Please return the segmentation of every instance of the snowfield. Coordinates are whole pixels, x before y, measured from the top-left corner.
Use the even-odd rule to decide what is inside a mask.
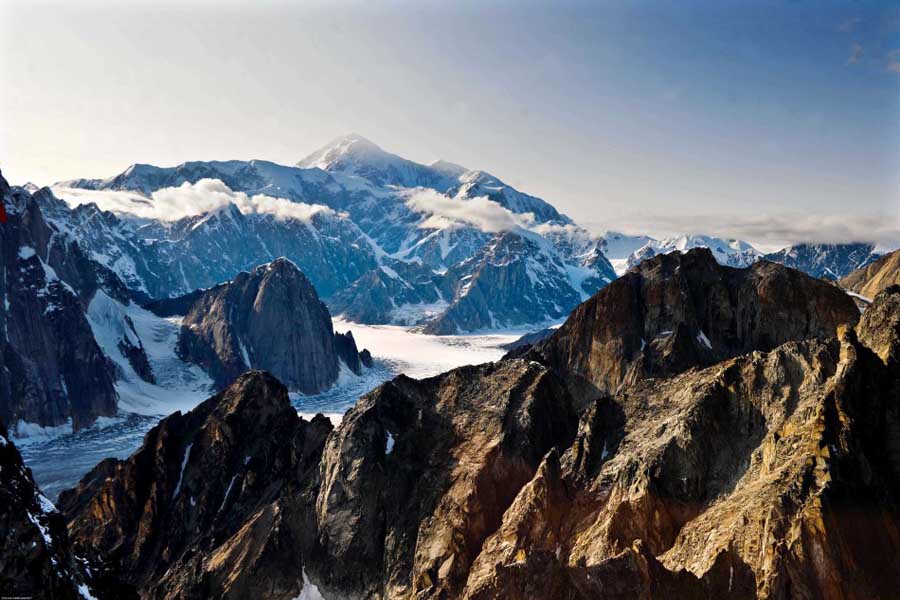
[[[164,416],[178,410],[187,411],[212,394],[211,381],[199,368],[184,363],[177,358],[174,350],[181,319],[162,319],[134,304],[126,306],[99,291],[88,308],[88,320],[102,349],[119,367],[121,375],[116,387],[120,397],[120,415],[116,418],[99,420],[93,427],[74,433],[69,425],[50,431],[31,431],[32,436],[25,445],[18,439],[23,456],[45,494],[53,500],[61,490],[74,486],[82,476],[101,460],[108,457],[126,458],[138,448],[146,432]],[[336,426],[359,397],[400,373],[417,378],[430,377],[459,366],[499,360],[505,353],[501,346],[518,338],[524,331],[510,331],[485,335],[434,336],[414,332],[410,327],[362,325],[333,319],[335,332],[351,331],[359,348],[369,348],[375,364],[358,377],[344,367],[335,387],[315,395],[289,394],[300,416],[310,419],[318,413],[325,414]],[[140,379],[117,346],[123,336],[134,342],[133,334],[127,326],[124,317],[129,317],[149,359],[157,384],[151,384]]]

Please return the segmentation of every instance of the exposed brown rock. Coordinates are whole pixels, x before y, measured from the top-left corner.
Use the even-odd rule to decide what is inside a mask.
[[[900,371],[887,365],[857,340],[853,330],[843,329],[840,341],[788,343],[770,352],[752,354],[666,380],[641,383],[623,392],[611,403],[605,399],[584,414],[577,440],[558,461],[552,452],[504,516],[503,525],[486,542],[470,573],[464,597],[626,597],[629,592],[641,597],[892,598],[900,594],[900,507],[897,482],[900,433],[896,387]],[[895,330],[893,346],[900,344]]]
[[[401,376],[361,398],[335,431],[320,417],[306,425],[289,407],[284,389],[262,374],[251,374],[189,414],[172,416],[149,434],[142,449],[126,462],[106,461],[61,500],[75,542],[113,564],[146,597],[199,598],[213,596],[292,598],[311,580],[324,598],[526,598],[540,600],[604,598],[807,598],[890,599],[900,594],[900,288],[880,293],[855,329],[838,321],[858,312],[840,290],[772,264],[737,273],[710,269],[703,253],[690,253],[672,265],[662,256],[636,284],[645,299],[637,304],[645,324],[702,324],[714,348],[741,354],[702,368],[689,364],[690,353],[674,345],[664,377],[638,377],[620,382],[614,395],[573,398],[563,380],[565,361],[552,369],[532,360],[514,359],[459,369],[420,381]],[[268,460],[242,467],[234,457],[245,453]],[[240,476],[239,492],[225,494],[229,472]],[[768,347],[779,337],[809,337]],[[597,330],[609,325],[610,317],[595,321]],[[673,268],[660,280],[653,270]],[[571,356],[591,355],[580,347]]]
[[[68,519],[71,538],[93,560],[109,563],[126,583],[134,584],[146,598],[266,597],[291,599],[302,590],[302,551],[304,540],[315,539],[313,511],[320,452],[332,424],[321,415],[309,422],[299,418],[288,400],[286,388],[269,374],[252,371],[240,377],[231,387],[185,414],[174,413],[147,434],[143,446],[126,461],[106,460],[87,475],[76,489],[61,493],[59,505]]]
[[[494,530],[519,489],[532,477],[544,453],[554,446],[568,446],[575,431],[576,418],[564,387],[550,371],[536,363],[512,361],[464,368],[421,381],[401,376],[360,399],[327,442],[322,463],[322,486],[317,503],[317,519],[322,549],[312,568],[323,591],[361,597],[457,597],[483,540]]]
[[[888,287],[900,284],[900,250],[896,250],[883,256],[870,264],[854,271],[839,281],[839,286],[871,299]]]
[[[787,341],[814,338],[824,339],[833,336],[839,324],[856,324],[859,314],[851,299],[834,286],[778,264],[762,261],[745,270],[719,266],[708,249],[695,249],[684,254],[674,253],[654,257],[612,283],[576,309],[556,334],[537,346],[535,354],[562,372],[578,375],[590,390],[590,396],[615,393],[622,386],[647,378],[674,375],[695,366],[706,366],[755,350],[770,350]]]
[[[858,326],[859,337],[862,342],[878,354],[881,359],[893,367],[900,368],[900,347],[897,342],[900,338],[900,284],[885,289],[877,295],[874,302],[864,313]]]

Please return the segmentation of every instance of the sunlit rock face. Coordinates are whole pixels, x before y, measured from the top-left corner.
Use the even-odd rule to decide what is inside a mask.
[[[880,292],[894,285],[900,285],[900,249],[886,255],[851,273],[839,281],[839,285],[868,299],[872,299]]]
[[[720,266],[707,249],[695,249],[685,254],[673,253],[654,257],[605,288],[575,310],[557,333],[537,346],[535,356],[543,356],[547,363],[576,376],[595,392],[613,394],[623,386],[646,378],[672,375],[696,366],[707,366],[754,350],[767,351],[789,340],[824,339],[834,336],[839,325],[856,323],[860,315],[852,300],[837,287],[775,263],[758,262],[746,270]]]
[[[269,375],[252,371],[190,413],[173,415],[148,434],[143,447],[128,460],[103,462],[60,502],[76,547],[119,569],[121,579],[147,597],[201,597],[204,593],[293,598],[304,590],[330,598],[742,598],[890,598],[900,595],[900,326],[900,289],[886,289],[863,314],[837,288],[775,264],[761,264],[746,272],[722,268],[700,251],[679,257],[655,257],[618,287],[644,290],[638,308],[651,324],[701,324],[713,355],[683,353],[664,370],[653,364],[611,389],[570,383],[602,382],[553,352],[563,338],[566,356],[589,356],[598,339],[561,330],[521,357],[461,368],[422,381],[400,376],[362,397],[335,429],[322,417],[306,423],[290,407],[284,387]],[[615,284],[581,307],[595,317],[617,291]],[[603,318],[590,325],[579,317],[585,332],[602,332]],[[691,286],[703,284],[706,300]]]
[[[294,598],[302,591],[305,548],[315,539],[314,506],[321,450],[332,425],[324,416],[305,422],[290,405],[286,387],[269,374],[251,370],[227,389],[186,414],[174,413],[148,433],[141,448],[127,460],[110,459],[99,464],[75,489],[61,493],[59,505],[68,520],[72,541],[92,561],[115,565],[123,582],[136,586],[144,598],[262,597]]]

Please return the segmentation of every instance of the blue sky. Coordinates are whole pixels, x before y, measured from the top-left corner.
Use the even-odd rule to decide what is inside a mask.
[[[900,10],[895,2],[626,2],[378,3],[261,3],[250,6],[199,1],[175,4],[70,2],[64,3],[0,2],[0,167],[11,181],[47,183],[76,176],[109,176],[138,161],[167,165],[196,159],[259,158],[292,163],[336,136],[354,131],[399,154],[423,162],[441,158],[488,171],[526,191],[543,197],[594,229],[616,228],[666,235],[680,231],[742,236],[765,246],[812,238],[834,241],[869,237],[885,244],[900,236]]]

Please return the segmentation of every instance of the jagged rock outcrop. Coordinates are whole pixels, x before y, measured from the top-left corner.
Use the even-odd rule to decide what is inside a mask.
[[[104,561],[126,583],[136,586],[143,598],[175,598],[244,597],[294,598],[304,586],[304,548],[315,539],[314,505],[318,483],[319,456],[332,424],[321,415],[308,422],[297,416],[289,401],[286,388],[269,374],[253,371],[242,376],[226,390],[185,414],[174,413],[148,433],[141,448],[127,460],[108,459],[99,464],[75,489],[61,493],[59,507],[67,517],[72,541],[92,561]]]
[[[372,359],[370,354],[366,349],[362,352],[358,351],[352,332],[343,333],[334,332],[334,350],[340,360],[353,372],[357,374],[361,373],[363,368],[372,368]]]
[[[841,328],[839,340],[790,342],[767,353],[755,352],[700,371],[690,371],[670,379],[640,382],[611,399],[601,399],[583,414],[577,440],[560,456],[549,452],[533,480],[520,493],[472,566],[462,598],[520,597],[541,598],[629,597],[623,582],[647,598],[892,598],[900,594],[897,551],[900,546],[900,487],[896,475],[900,460],[900,423],[896,388],[900,372],[861,343],[852,329]],[[860,325],[860,332],[886,330],[881,311],[873,311]],[[890,347],[900,348],[895,323]]]
[[[175,414],[148,435],[142,448],[127,461],[105,461],[59,501],[77,549],[109,564],[145,597],[261,596],[289,599],[305,589],[329,598],[532,598],[538,600],[605,598],[810,598],[888,599],[900,596],[900,287],[884,290],[862,316],[839,288],[767,262],[741,272],[717,266],[707,251],[652,259],[595,298],[589,331],[598,331],[620,315],[601,312],[639,289],[641,323],[703,324],[711,346],[720,341],[727,351],[709,358],[685,353],[663,377],[624,378],[611,394],[571,395],[565,361],[550,367],[522,358],[463,368],[420,381],[401,376],[363,396],[334,431],[323,417],[305,424],[289,406],[285,390],[269,376],[253,372],[187,415]],[[241,456],[268,457],[256,478],[247,477]],[[584,335],[574,356],[588,356],[597,339]],[[553,345],[545,342],[534,356],[550,362]],[[232,498],[229,480],[242,485]]]
[[[124,315],[122,319],[123,323],[123,335],[117,346],[134,370],[137,375],[147,382],[151,383],[155,383],[155,378],[145,350],[143,344],[138,335],[133,322],[128,315]]]
[[[858,328],[860,340],[871,349],[888,364],[900,367],[900,349],[896,342],[900,337],[900,284],[886,288],[878,294],[861,319]]]
[[[91,593],[83,563],[72,551],[63,517],[48,499],[42,495],[14,444],[8,440],[6,427],[0,421],[0,594],[4,597],[52,598],[56,599],[89,598]]]
[[[313,287],[300,270],[288,259],[279,259],[248,272],[239,273],[231,282],[217,286],[198,295],[184,318],[177,351],[185,360],[198,364],[208,371],[218,387],[225,387],[248,369],[263,369],[271,372],[291,389],[307,393],[316,393],[328,388],[337,380],[341,360],[356,373],[360,373],[360,360],[352,336],[335,338],[328,309],[319,299]]]
[[[900,250],[896,250],[847,275],[838,282],[840,286],[867,298],[872,299],[881,291],[893,285],[900,285]]]
[[[37,199],[23,188],[11,189],[0,175],[0,197],[6,205],[8,220],[0,229],[0,314],[3,324],[0,336],[0,418],[15,428],[19,420],[44,426],[58,426],[70,421],[75,430],[90,424],[99,416],[115,415],[117,398],[114,386],[114,371],[98,346],[84,312],[93,295],[102,287],[112,294],[121,295],[128,293],[114,275],[87,258],[80,250],[79,246],[45,220]]]
[[[659,255],[643,263],[578,307],[552,337],[535,347],[535,354],[561,371],[578,377],[592,393],[615,393],[621,386],[644,378],[672,375],[696,366],[706,366],[755,350],[770,350],[787,341],[814,338],[824,339],[834,335],[839,324],[856,324],[860,314],[850,298],[835,286],[812,278],[798,271],[762,260],[746,270],[720,266],[707,249],[696,249],[688,252]]]
[[[322,485],[317,502],[317,520],[321,549],[310,558],[309,570],[326,597],[413,597],[422,592],[428,597],[457,597],[472,561],[478,554],[482,541],[494,530],[519,489],[532,477],[544,453],[554,446],[568,446],[575,432],[577,418],[562,383],[549,371],[536,363],[510,361],[457,369],[422,382],[401,376],[360,399],[325,445],[321,469]]]

